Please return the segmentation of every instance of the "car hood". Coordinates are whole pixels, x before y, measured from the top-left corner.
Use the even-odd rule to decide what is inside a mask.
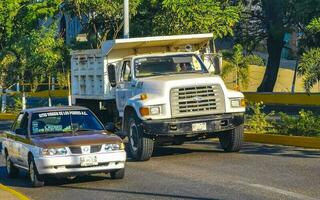
[[[93,131],[95,132],[78,133],[80,134],[73,135],[67,134],[69,135],[46,136],[37,136],[32,138],[32,142],[33,144],[42,148],[55,148],[64,147],[75,146],[96,145],[101,144],[116,143],[120,143],[123,141],[118,136],[108,133],[105,131]]]

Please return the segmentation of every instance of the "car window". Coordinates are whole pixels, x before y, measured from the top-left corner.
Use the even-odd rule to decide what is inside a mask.
[[[22,113],[20,113],[17,118],[13,125],[11,130],[14,131],[19,128],[20,128],[21,124],[24,114]]]
[[[77,131],[100,130],[104,130],[104,128],[98,120],[90,111],[86,110],[76,110],[74,111],[59,111],[49,112],[37,113],[33,114],[31,122],[31,135],[36,135],[56,133],[64,133]]]

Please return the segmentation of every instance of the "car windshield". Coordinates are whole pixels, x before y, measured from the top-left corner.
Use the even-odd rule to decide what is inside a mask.
[[[32,115],[31,128],[31,134],[34,135],[49,134],[62,133],[82,131],[99,130],[105,130],[101,124],[95,116],[88,110],[73,110],[71,111],[55,111],[49,112],[35,113]]]
[[[201,60],[195,55],[189,54],[184,55],[175,55],[165,56],[149,57],[139,58],[135,59],[135,75],[137,78],[154,76],[171,74],[194,73],[206,73],[207,70]]]

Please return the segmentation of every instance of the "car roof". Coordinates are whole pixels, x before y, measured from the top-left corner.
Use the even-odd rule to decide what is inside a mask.
[[[21,112],[27,112],[33,114],[31,113],[47,112],[62,111],[79,110],[88,110],[88,108],[79,106],[57,106],[53,107],[41,107],[26,109]]]

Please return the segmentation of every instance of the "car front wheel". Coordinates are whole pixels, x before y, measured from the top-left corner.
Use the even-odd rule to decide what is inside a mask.
[[[29,162],[29,176],[31,184],[34,187],[40,187],[44,186],[44,181],[43,177],[39,174],[37,169],[33,158],[31,158]]]

